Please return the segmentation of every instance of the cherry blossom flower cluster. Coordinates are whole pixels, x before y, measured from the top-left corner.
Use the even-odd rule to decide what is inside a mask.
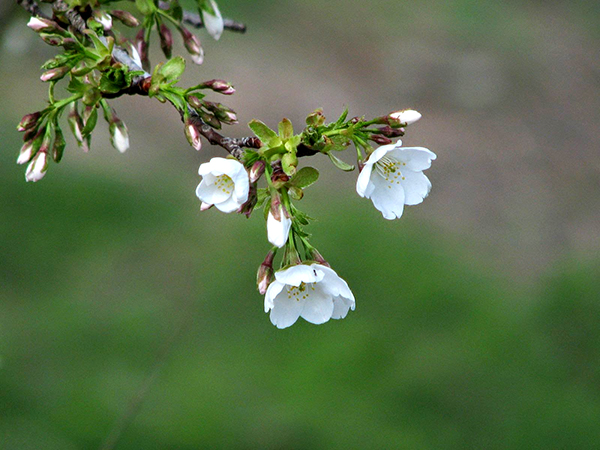
[[[297,224],[294,215],[299,211],[286,200],[291,192],[290,185],[271,195],[271,202],[266,211],[267,239],[273,247],[258,270],[257,281],[259,291],[265,295],[264,304],[265,312],[270,312],[270,321],[279,328],[285,328],[294,324],[300,317],[313,324],[321,324],[333,319],[345,318],[349,310],[355,310],[355,298],[347,284],[329,265],[315,248],[311,246]],[[357,194],[370,200],[388,221],[402,217],[405,205],[415,205],[420,203],[429,195],[431,183],[423,171],[429,168],[436,155],[425,147],[402,147],[402,142],[398,140],[373,150],[362,163],[356,186]],[[203,211],[213,207],[225,213],[235,212],[246,213],[249,200],[260,176],[256,176],[256,162],[250,169],[237,159],[216,157],[200,166],[199,173],[202,179],[196,190]],[[410,110],[389,114],[405,125],[413,123],[422,116],[416,111]],[[279,270],[273,271],[273,263],[276,252],[283,247],[286,251]],[[277,191],[273,186],[276,182],[277,172],[269,171],[268,188]],[[306,257],[302,259],[298,250],[301,243],[304,248]]]
[[[335,167],[348,172],[359,169],[356,185],[356,194],[370,200],[386,220],[399,219],[403,214],[405,205],[418,205],[428,196],[432,185],[424,172],[437,156],[424,147],[403,147],[400,139],[409,127],[421,118],[421,113],[411,109],[398,111],[370,119],[360,116],[348,118],[347,108],[336,121],[328,122],[320,108],[309,114],[304,128],[296,134],[289,119],[283,119],[274,130],[255,118],[248,125],[255,136],[236,139],[220,134],[222,126],[237,124],[237,114],[225,104],[205,99],[208,94],[232,95],[236,91],[228,81],[213,79],[185,88],[177,85],[186,69],[186,60],[181,56],[173,56],[173,28],[179,33],[191,61],[200,65],[204,60],[204,51],[197,36],[188,30],[187,26],[202,27],[217,41],[226,30],[244,32],[245,25],[223,18],[215,0],[194,0],[198,13],[184,12],[178,0],[136,0],[133,5],[141,19],[129,12],[104,8],[115,0],[45,0],[52,14],[45,14],[35,0],[16,0],[33,15],[28,25],[45,43],[62,50],[44,64],[40,79],[49,85],[48,103],[44,109],[24,116],[17,128],[23,135],[23,144],[17,159],[17,164],[28,164],[24,175],[27,181],[36,182],[44,177],[51,162],[60,163],[66,145],[60,117],[67,111],[68,125],[79,148],[88,153],[100,110],[109,127],[111,145],[123,154],[130,146],[129,131],[107,101],[126,95],[143,95],[173,106],[181,118],[185,135],[191,147],[200,152],[205,140],[226,150],[229,157],[216,157],[200,165],[199,174],[202,178],[196,190],[202,212],[214,208],[225,213],[237,212],[248,216],[262,207],[266,228],[266,237],[271,247],[257,271],[257,288],[264,297],[264,308],[273,324],[279,328],[290,327],[301,317],[310,323],[319,324],[346,317],[349,311],[355,309],[355,298],[348,285],[332,268],[310,241],[310,236],[304,229],[312,219],[297,207],[306,189],[320,178],[317,169],[299,163],[314,155],[326,155]],[[161,49],[167,61],[151,66],[149,59],[150,36],[155,30]],[[353,146],[356,151],[356,166],[346,163],[335,155]],[[55,94],[55,84],[68,78],[67,97],[60,100]],[[132,39],[113,26],[117,22],[126,27],[139,29]]]

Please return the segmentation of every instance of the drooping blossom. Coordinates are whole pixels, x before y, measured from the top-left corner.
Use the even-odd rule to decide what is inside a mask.
[[[266,292],[264,304],[265,312],[270,312],[270,321],[280,329],[293,325],[300,316],[312,324],[321,324],[333,319],[341,319],[345,317],[350,309],[355,310],[355,299],[346,282],[332,269],[319,263],[295,265],[275,273],[275,279],[269,286]]]

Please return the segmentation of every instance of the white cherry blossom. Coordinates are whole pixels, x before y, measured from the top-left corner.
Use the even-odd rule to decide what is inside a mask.
[[[345,317],[350,309],[355,310],[355,299],[346,282],[341,278],[330,268],[320,264],[312,263],[295,265],[275,273],[275,279],[269,286],[266,292],[264,305],[266,313],[270,311],[270,321],[280,329],[291,326],[297,321],[298,317],[302,317],[307,321],[314,324],[321,324],[333,319],[341,319]]]
[[[213,205],[222,212],[229,213],[235,211],[247,201],[249,192],[249,180],[247,171],[241,163],[237,160],[214,157],[209,162],[201,165],[199,169],[199,173],[203,178],[196,190],[197,197],[206,205]]]
[[[382,146],[375,150],[368,158],[358,178],[356,188],[358,194],[362,197],[371,199],[376,209],[380,211],[385,219],[390,220],[401,217],[405,205],[415,205],[421,203],[429,193],[431,186],[429,179],[422,172],[431,166],[431,161],[436,159],[436,155],[428,149],[421,147],[401,147],[401,140],[396,143]]]

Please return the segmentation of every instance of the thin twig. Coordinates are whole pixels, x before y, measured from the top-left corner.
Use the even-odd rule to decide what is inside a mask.
[[[196,28],[203,28],[204,24],[199,14],[193,13],[189,11],[183,11],[183,21],[188,24]],[[223,21],[224,25],[224,29],[236,32],[242,33],[246,33],[246,25],[235,21],[234,20],[225,18]],[[167,11],[170,7],[169,2],[165,1],[159,1],[159,8]]]
[[[226,137],[219,133],[201,119],[197,112],[191,108],[188,108],[189,117],[192,122],[198,129],[201,134],[213,145],[219,145],[237,159],[241,159],[244,154],[243,148],[260,148],[261,142],[258,138],[254,137],[234,138]],[[143,71],[144,73],[133,80],[131,85],[118,93],[106,94],[104,98],[115,98],[125,94],[132,95],[148,95],[151,77],[150,73]],[[56,0],[53,5],[56,12],[65,14],[65,17],[74,28],[82,34],[87,28],[84,20],[78,12],[71,8],[62,0]],[[113,59],[129,68],[132,71],[138,71],[142,70],[122,47],[115,45],[113,48]],[[17,3],[29,11],[33,8],[36,11],[40,9],[35,0],[17,0]],[[105,42],[104,36],[99,38]],[[183,122],[183,113],[180,114]]]
[[[41,10],[39,6],[35,0],[16,0],[16,3],[22,7],[33,16],[44,17],[42,18],[47,18],[47,17]]]
[[[130,400],[125,412],[117,419],[106,438],[100,447],[100,450],[113,450],[123,434],[136,418],[149,391],[158,377],[166,361],[172,353],[176,343],[193,322],[193,314],[186,314],[177,328],[164,344],[157,354],[156,358],[147,375],[135,394]]]

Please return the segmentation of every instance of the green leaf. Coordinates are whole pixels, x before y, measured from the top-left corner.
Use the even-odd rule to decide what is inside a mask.
[[[335,156],[330,152],[326,153],[335,166],[344,171],[350,171],[354,170],[355,166],[354,165],[350,165],[341,160]]]
[[[277,134],[262,122],[258,120],[254,119],[248,124],[249,127],[260,140],[265,144],[269,145],[273,138],[278,138]]]
[[[102,73],[99,85],[100,90],[105,93],[117,93],[126,88],[130,85],[130,80],[127,79],[129,78],[126,74],[126,70],[121,67],[112,67]]]
[[[342,125],[345,121],[348,115],[348,107],[345,107],[344,111],[343,112],[338,119],[336,123],[337,127],[338,126]]]
[[[91,133],[94,129],[96,125],[98,116],[97,109],[98,108],[93,107],[91,111],[90,115],[82,131],[82,137],[86,137],[91,134]]]
[[[151,14],[154,10],[155,6],[152,0],[135,0],[135,4],[138,9],[143,15],[147,15]]]
[[[169,82],[177,80],[181,77],[185,70],[185,60],[180,56],[178,56],[173,58],[168,61],[159,69],[159,73],[163,76],[165,80]]]
[[[287,139],[291,138],[293,135],[293,127],[291,122],[286,118],[284,118],[278,125],[278,129],[280,138],[284,140]]]
[[[182,95],[178,95],[178,94],[170,91],[162,90],[159,92],[180,111],[184,111],[186,108],[186,103]]]
[[[78,77],[72,77],[67,88],[68,91],[72,93],[81,93],[85,92],[88,88],[88,86],[81,81]]]
[[[319,173],[318,170],[312,167],[304,167],[298,171],[294,177],[290,180],[290,184],[299,188],[305,188],[311,185],[317,181],[319,177]]]
[[[268,199],[270,202],[270,192],[267,188],[262,188],[257,190],[257,204],[256,202],[255,208],[259,208],[263,206]]]

